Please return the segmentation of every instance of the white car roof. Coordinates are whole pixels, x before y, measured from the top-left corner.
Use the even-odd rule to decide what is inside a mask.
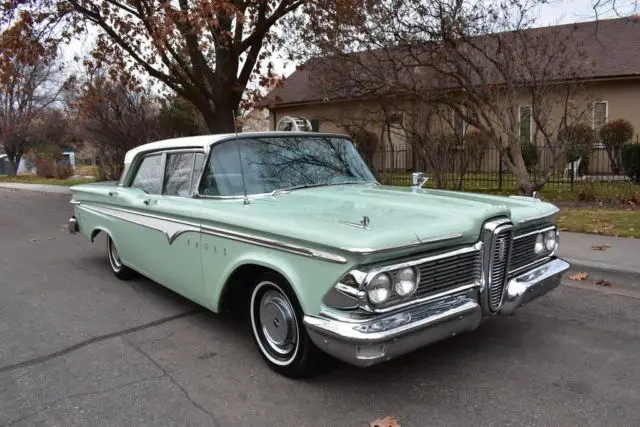
[[[141,145],[130,150],[125,154],[124,164],[130,164],[135,157],[140,153],[150,151],[155,151],[168,149],[191,148],[205,148],[220,141],[236,137],[236,134],[229,133],[225,134],[213,134],[188,137],[184,137],[162,140]],[[292,136],[315,135],[331,135],[329,134],[322,134],[307,132],[291,132],[293,131],[277,132],[270,131],[268,132],[249,132],[237,134],[238,137],[275,136]],[[345,135],[333,134],[337,136],[345,137]]]

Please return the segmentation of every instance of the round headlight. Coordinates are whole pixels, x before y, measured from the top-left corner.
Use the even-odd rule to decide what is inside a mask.
[[[545,244],[543,234],[538,234],[536,238],[534,249],[534,251],[536,255],[540,255],[545,249]]]
[[[557,247],[557,243],[556,232],[555,230],[551,230],[545,233],[545,246],[546,250],[550,252],[554,251]]]
[[[401,270],[396,274],[394,288],[397,295],[401,297],[405,297],[411,295],[415,290],[417,286],[417,274],[413,268],[408,267]]]
[[[372,280],[367,287],[367,291],[368,297],[370,302],[374,304],[381,304],[385,302],[390,298],[392,289],[391,279],[388,275],[383,273],[376,276]]]

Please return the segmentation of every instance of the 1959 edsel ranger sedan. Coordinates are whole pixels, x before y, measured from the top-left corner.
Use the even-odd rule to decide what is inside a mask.
[[[150,143],[127,152],[120,182],[77,185],[71,188],[75,215],[68,220],[71,233],[80,232],[92,241],[100,232],[106,236],[109,265],[118,278],[127,279],[138,272],[215,312],[226,310],[244,310],[249,317],[256,346],[264,361],[279,373],[294,377],[312,374],[323,352],[362,368],[386,361],[423,346],[474,329],[489,316],[508,314],[556,287],[570,264],[556,257],[558,231],[551,221],[558,208],[533,197],[504,197],[424,189],[418,173],[413,188],[380,186],[347,136],[304,132],[270,132],[190,137]]]

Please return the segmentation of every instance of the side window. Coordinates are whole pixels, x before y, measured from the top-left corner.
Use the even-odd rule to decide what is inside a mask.
[[[144,158],[138,169],[131,185],[131,187],[140,189],[150,194],[161,194],[162,192],[163,171],[162,164],[162,154],[156,154]]]
[[[195,153],[191,152],[185,152],[183,153],[168,153],[166,163],[164,190],[165,195],[181,196],[186,197],[191,195],[192,182],[194,171],[194,163]]]

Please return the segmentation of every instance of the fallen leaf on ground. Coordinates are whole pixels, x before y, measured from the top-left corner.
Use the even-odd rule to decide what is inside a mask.
[[[569,277],[570,280],[579,281],[580,281],[584,280],[588,278],[588,274],[584,272],[577,272],[577,273]]]
[[[33,238],[31,238],[30,241],[33,242],[41,240],[37,237]]]
[[[566,231],[569,229],[567,228],[559,228],[559,231]]]
[[[374,420],[369,422],[370,427],[400,427],[400,424],[396,418],[394,417],[385,416],[385,417]]]
[[[602,251],[607,249],[611,247],[611,245],[607,243],[608,244],[598,245],[592,245],[591,248],[593,250],[600,250]]]
[[[611,286],[611,283],[606,280],[602,279],[598,280],[596,280],[595,283],[596,285],[605,286]]]

